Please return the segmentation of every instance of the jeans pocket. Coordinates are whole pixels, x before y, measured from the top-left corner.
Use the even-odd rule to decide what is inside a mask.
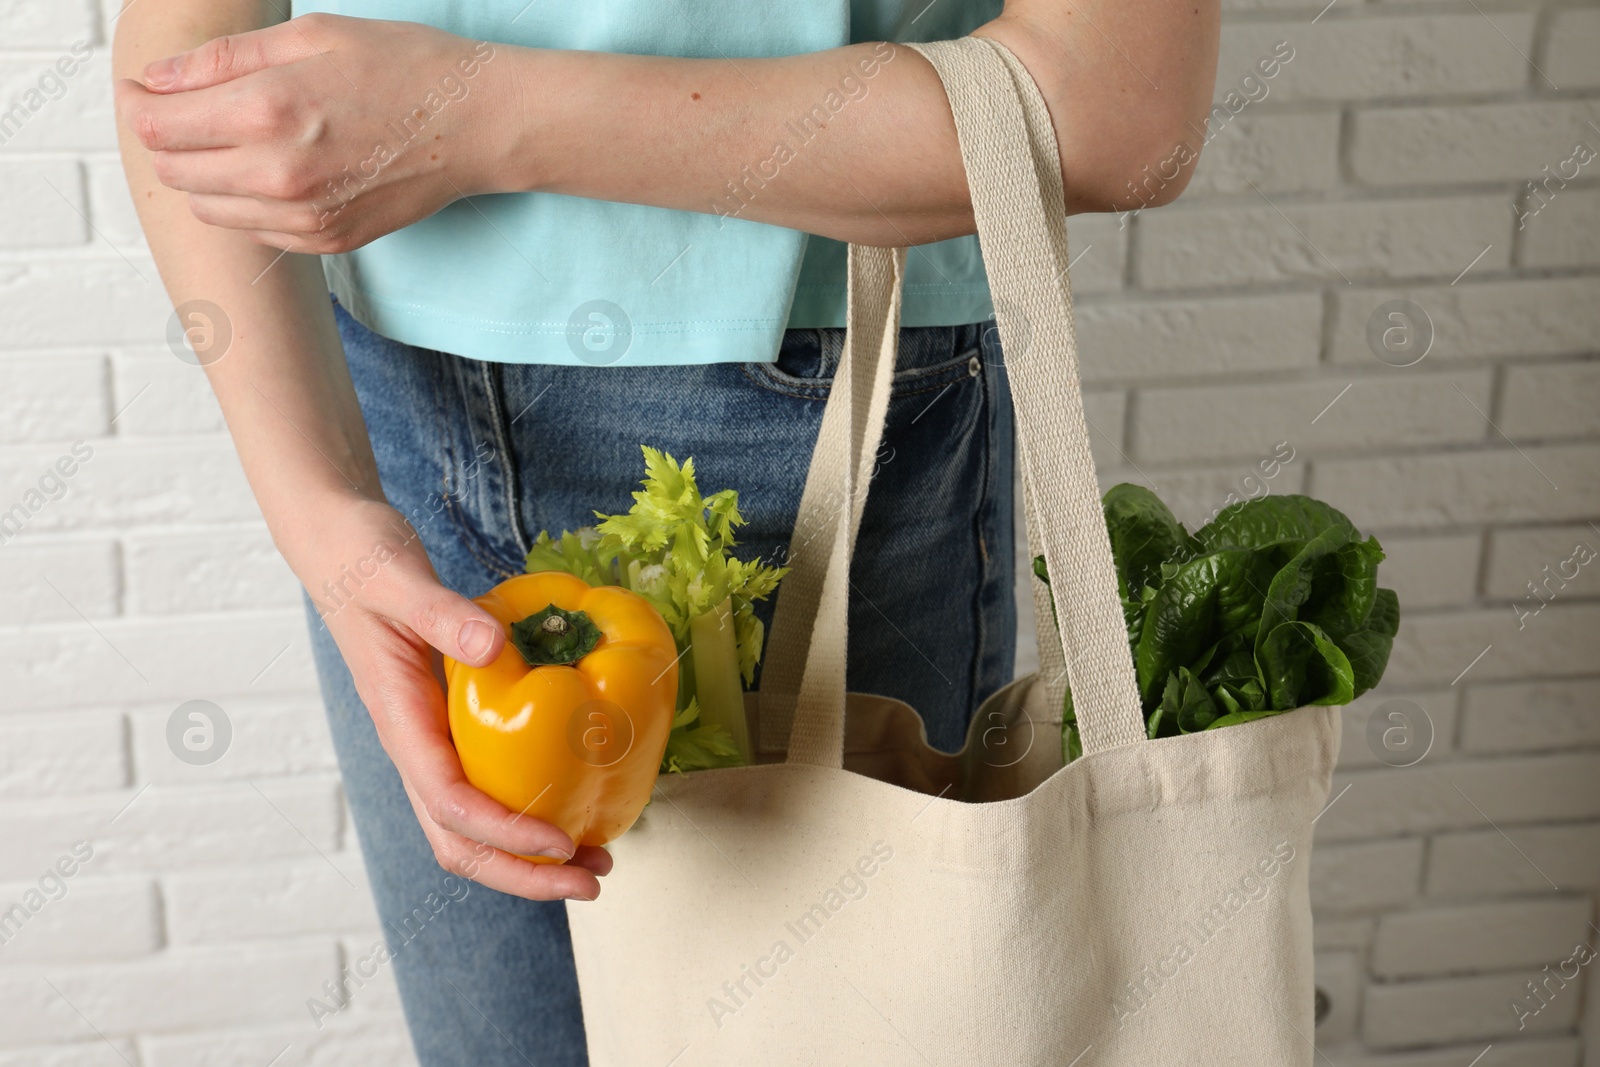
[[[948,387],[955,383],[976,378],[982,373],[981,324],[945,327],[905,327],[901,330],[891,395],[896,398]],[[754,383],[773,392],[810,399],[824,398],[829,394],[844,342],[845,330],[836,328],[789,330],[775,360],[768,362],[750,362],[743,365],[745,373]]]

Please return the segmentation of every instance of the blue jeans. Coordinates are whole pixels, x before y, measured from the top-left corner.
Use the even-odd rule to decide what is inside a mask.
[[[744,517],[739,555],[782,560],[844,331],[789,330],[777,361],[640,368],[598,368],[484,363],[406,345],[374,334],[336,306],[335,312],[388,499],[413,521],[443,584],[471,597],[520,572],[532,537],[593,523],[593,511],[624,512],[643,472],[640,443],[694,459],[702,491],[737,488]],[[1012,415],[994,329],[971,326],[905,328],[879,466],[868,497],[852,571],[848,679],[851,690],[892,695],[918,709],[936,748],[958,749],[977,703],[1011,679],[1014,653]],[[453,878],[438,867],[335,644],[312,613],[313,646],[337,754],[418,1058],[424,1066],[527,1067],[585,1064],[586,1052],[564,905],[523,900]],[[771,602],[757,610],[770,626]]]

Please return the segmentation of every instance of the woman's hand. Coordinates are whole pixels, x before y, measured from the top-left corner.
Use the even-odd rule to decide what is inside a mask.
[[[347,251],[428,216],[456,198],[487,192],[542,192],[736,217],[857,243],[902,247],[974,233],[970,198],[946,98],[933,68],[912,50],[877,42],[771,58],[677,58],[475,42],[421,25],[314,13],[263,29],[218,38],[117,84],[119,114],[149,150],[162,183],[188,193],[195,217],[274,247],[321,253]],[[1139,209],[1169,202],[1182,191],[1200,155],[1215,78],[1220,15],[1218,0],[1007,0],[1002,16],[973,31],[1010,47],[1038,82],[1056,127],[1068,213]]]
[[[415,23],[350,18],[317,13],[264,29],[214,39],[198,48],[146,66],[142,83],[126,78],[116,84],[118,115],[152,155],[155,173],[164,186],[188,193],[191,211],[201,222],[246,232],[261,243],[298,252],[331,253],[353,249],[434,213],[457,198],[495,190],[496,146],[486,114],[511,94],[492,87],[496,47]]]
[[[600,892],[597,877],[611,871],[611,856],[601,848],[578,847],[562,829],[508,809],[473,787],[466,779],[450,737],[437,651],[478,666],[497,656],[505,639],[497,621],[484,610],[440,584],[412,527],[388,504],[358,498],[324,502],[300,512],[315,518],[300,532],[275,531],[280,549],[311,594],[355,679],[357,691],[373,718],[381,742],[399,772],[418,819],[441,867],[500,891],[530,899],[593,898]],[[572,858],[565,864],[534,864],[516,854]]]

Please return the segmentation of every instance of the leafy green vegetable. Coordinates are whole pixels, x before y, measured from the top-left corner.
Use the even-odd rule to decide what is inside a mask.
[[[1296,706],[1339,704],[1348,703],[1354,696],[1353,672],[1345,653],[1319,628],[1310,623],[1291,621],[1276,626],[1257,649],[1257,660],[1266,678],[1272,709],[1289,710]]]
[[[1278,711],[1238,711],[1222,717],[1214,721],[1209,728],[1217,728],[1249,722],[1282,713]]]
[[[1201,665],[1193,661],[1205,647],[1233,637],[1254,623],[1256,613],[1248,611],[1252,588],[1262,576],[1252,552],[1231,550],[1203,556],[1179,566],[1144,605],[1135,654],[1139,690],[1147,707],[1159,697],[1170,673],[1179,664]],[[1227,606],[1227,616],[1219,614],[1219,605]]]
[[[1359,694],[1373,688],[1381,678],[1388,661],[1399,624],[1399,607],[1397,597],[1392,589],[1376,589],[1375,602],[1367,620],[1366,629],[1344,636],[1341,646],[1347,654],[1354,676],[1354,690]]]
[[[1213,552],[1230,548],[1258,549],[1286,543],[1307,541],[1329,526],[1352,526],[1348,518],[1336,509],[1320,501],[1301,495],[1283,495],[1242,501],[1225,509],[1214,519],[1195,533],[1193,539],[1202,551]]]
[[[1190,539],[1177,519],[1154,492],[1123,482],[1109,490],[1103,498],[1103,506],[1119,575],[1124,591],[1136,591],[1156,580],[1162,562],[1172,558],[1189,545]]]
[[[619,584],[648,599],[671,628],[679,648],[679,718],[669,739],[665,770],[686,770],[747,764],[750,752],[741,685],[751,683],[765,637],[752,603],[770,596],[787,570],[733,557],[734,530],[745,523],[733,489],[703,496],[698,488],[692,457],[679,464],[670,454],[642,445],[647,473],[628,513],[609,515],[596,511],[599,524],[553,538],[541,531],[525,562],[528,572],[559,570],[575,574],[591,584]]]
[[[1252,644],[1230,654],[1218,663],[1205,669],[1201,676],[1202,682],[1209,687],[1215,697],[1231,710],[1263,710],[1266,706],[1265,690],[1260,681]]]
[[[1159,580],[1161,563],[1190,548],[1189,539],[1182,526],[1162,501],[1148,489],[1124,483],[1109,490],[1102,501],[1118,573],[1119,591],[1125,617],[1130,623],[1140,615],[1146,595]],[[1037,570],[1044,569],[1041,561]]]
[[[1301,613],[1303,618],[1317,625],[1333,639],[1338,640],[1366,628],[1378,595],[1377,570],[1385,555],[1374,537],[1364,541],[1354,539],[1339,548],[1332,568],[1324,567],[1314,580],[1316,585],[1309,598],[1316,606],[1315,610]]]
[[[677,713],[662,762],[662,772],[681,773],[698,770],[741,765],[745,762],[734,740],[727,731],[719,726],[698,723],[699,711],[697,703],[691,698],[689,705]]]
[[[1300,608],[1310,598],[1320,562],[1340,549],[1352,539],[1355,530],[1348,526],[1330,526],[1304,543],[1290,543],[1283,547],[1293,550],[1293,554],[1272,578],[1262,605],[1256,644],[1258,654],[1266,637],[1281,623],[1297,619]]]
[[[1228,507],[1191,537],[1153,492],[1124,483],[1109,490],[1102,499],[1148,737],[1157,738],[1235,725],[1309,705],[1345,704],[1375,686],[1383,675],[1399,625],[1399,603],[1393,591],[1377,586],[1377,570],[1385,555],[1376,538],[1363,538],[1344,514],[1320,501],[1297,495],[1259,498]],[[1070,690],[1063,707],[1063,756],[1069,762],[1083,751]],[[1035,575],[1048,582],[1044,560],[1034,560]]]
[[[1216,703],[1204,687],[1186,667],[1181,667],[1169,676],[1161,704],[1149,721],[1149,736],[1154,737],[1174,733],[1191,733],[1205,729],[1220,716]]]

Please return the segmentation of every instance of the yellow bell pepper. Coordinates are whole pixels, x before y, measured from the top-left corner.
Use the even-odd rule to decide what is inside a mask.
[[[495,661],[477,668],[446,658],[449,727],[468,781],[513,811],[560,826],[579,845],[604,845],[631,827],[650,797],[673,722],[678,684],[678,657],[673,635],[659,613],[644,598],[620,586],[592,586],[572,574],[550,571],[512,577],[475,601],[504,626],[509,639]]]

